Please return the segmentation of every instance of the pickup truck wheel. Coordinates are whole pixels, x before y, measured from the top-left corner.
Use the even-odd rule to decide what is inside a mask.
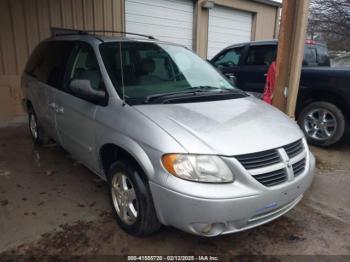
[[[149,190],[147,181],[144,181],[141,177],[142,170],[135,166],[134,162],[125,160],[127,161],[119,161],[112,164],[108,172],[108,180],[110,200],[112,205],[113,211],[116,217],[117,222],[122,229],[131,235],[140,236],[146,236],[151,234],[158,230],[161,225],[157,218],[153,203],[152,197]]]
[[[331,146],[341,141],[345,135],[346,131],[346,121],[343,112],[335,105],[331,103],[327,102],[313,102],[304,108],[300,114],[298,119],[298,123],[305,135],[309,143],[315,145],[323,147]]]
[[[48,137],[43,130],[33,109],[29,109],[28,115],[29,125],[29,129],[33,142],[37,145],[43,145],[48,143],[49,142],[49,138]]]

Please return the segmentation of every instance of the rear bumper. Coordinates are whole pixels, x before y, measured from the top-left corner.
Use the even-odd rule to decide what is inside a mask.
[[[151,182],[150,185],[159,220],[166,225],[170,225],[190,233],[205,236],[213,236],[237,232],[261,225],[277,218],[292,209],[301,200],[304,193],[310,185],[312,181],[315,164],[315,158],[310,153],[309,167],[304,174],[292,183],[287,183],[281,187],[277,187],[272,190],[260,192],[247,196],[227,199],[205,198],[201,198],[182,193],[177,192]]]

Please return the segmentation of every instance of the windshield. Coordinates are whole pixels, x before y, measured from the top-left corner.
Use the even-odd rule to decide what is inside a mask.
[[[142,42],[112,42],[100,44],[100,49],[103,60],[109,75],[120,96],[122,97],[122,83],[124,83],[124,93],[127,100],[133,99],[142,100],[163,94],[183,93],[188,91],[202,89],[214,91],[231,90],[236,89],[209,64],[196,55],[191,51],[183,47],[167,44],[162,44]]]

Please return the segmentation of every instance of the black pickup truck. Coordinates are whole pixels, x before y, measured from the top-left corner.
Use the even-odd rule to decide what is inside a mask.
[[[327,47],[309,40],[305,45],[303,65],[300,82],[300,86],[296,110],[296,117],[299,125],[304,132],[309,143],[316,145],[325,147],[333,145],[342,141],[348,133],[350,120],[350,68],[331,68]],[[250,92],[262,93],[264,89],[266,79],[266,75],[270,64],[276,59],[277,47],[278,41],[276,40],[237,44],[227,47],[214,57],[210,62],[213,65],[229,78],[234,81],[237,87],[245,91]]]

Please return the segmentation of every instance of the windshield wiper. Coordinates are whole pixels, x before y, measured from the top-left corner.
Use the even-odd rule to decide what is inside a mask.
[[[144,101],[146,104],[153,100],[161,98],[176,98],[180,97],[184,95],[196,95],[200,93],[211,93],[222,94],[227,92],[228,93],[232,93],[230,92],[241,94],[245,94],[244,92],[238,89],[231,88],[233,89],[222,88],[210,86],[198,86],[196,87],[190,87],[183,91],[174,92],[151,95],[147,96],[145,100]]]
[[[185,94],[191,94],[196,95],[197,93],[206,92],[211,92],[208,90],[202,90],[198,88],[190,88],[194,90],[180,91],[176,92],[164,93],[152,95],[147,96],[145,100],[144,99],[144,103],[148,103],[152,100],[160,98],[169,97],[180,96]]]

